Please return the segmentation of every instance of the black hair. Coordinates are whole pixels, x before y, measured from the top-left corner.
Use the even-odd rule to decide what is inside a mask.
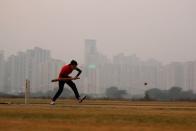
[[[76,65],[77,66],[78,65],[77,61],[73,60],[69,63],[72,65]]]

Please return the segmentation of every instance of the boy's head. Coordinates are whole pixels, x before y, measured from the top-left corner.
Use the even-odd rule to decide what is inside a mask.
[[[77,61],[73,60],[70,62],[71,67],[74,69],[76,68],[78,64]]]

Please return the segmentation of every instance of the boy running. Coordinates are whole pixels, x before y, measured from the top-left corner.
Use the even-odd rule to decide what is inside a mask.
[[[71,64],[65,65],[63,66],[59,75],[58,81],[59,83],[59,88],[54,97],[53,97],[51,102],[49,103],[52,105],[54,105],[56,100],[57,100],[57,99],[61,94],[64,88],[64,85],[65,83],[70,86],[74,93],[76,98],[80,104],[85,98],[86,100],[86,96],[85,95],[82,99],[80,96],[77,89],[75,83],[71,80],[75,80],[79,79],[79,77],[82,72],[77,66],[78,65],[76,61],[74,60],[73,60],[69,63]],[[71,74],[73,70],[74,70],[78,71],[77,75],[74,77],[73,78],[68,75]]]

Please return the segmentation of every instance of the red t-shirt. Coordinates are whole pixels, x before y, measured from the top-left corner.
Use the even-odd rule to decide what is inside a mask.
[[[59,78],[66,77],[71,73],[72,73],[73,70],[70,65],[64,65],[61,70],[60,75],[59,73]]]

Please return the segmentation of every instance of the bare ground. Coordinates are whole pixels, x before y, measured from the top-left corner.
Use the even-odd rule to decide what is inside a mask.
[[[76,101],[72,100],[59,100],[55,106],[48,105],[49,100],[34,99],[29,102],[32,104],[24,105],[23,99],[1,99],[0,101],[1,103],[5,102],[10,104],[0,104],[0,130],[5,131],[44,131],[59,131],[118,131],[175,131],[196,131],[196,103],[192,102],[143,102],[121,101],[97,100],[88,100],[81,104],[76,103]]]

